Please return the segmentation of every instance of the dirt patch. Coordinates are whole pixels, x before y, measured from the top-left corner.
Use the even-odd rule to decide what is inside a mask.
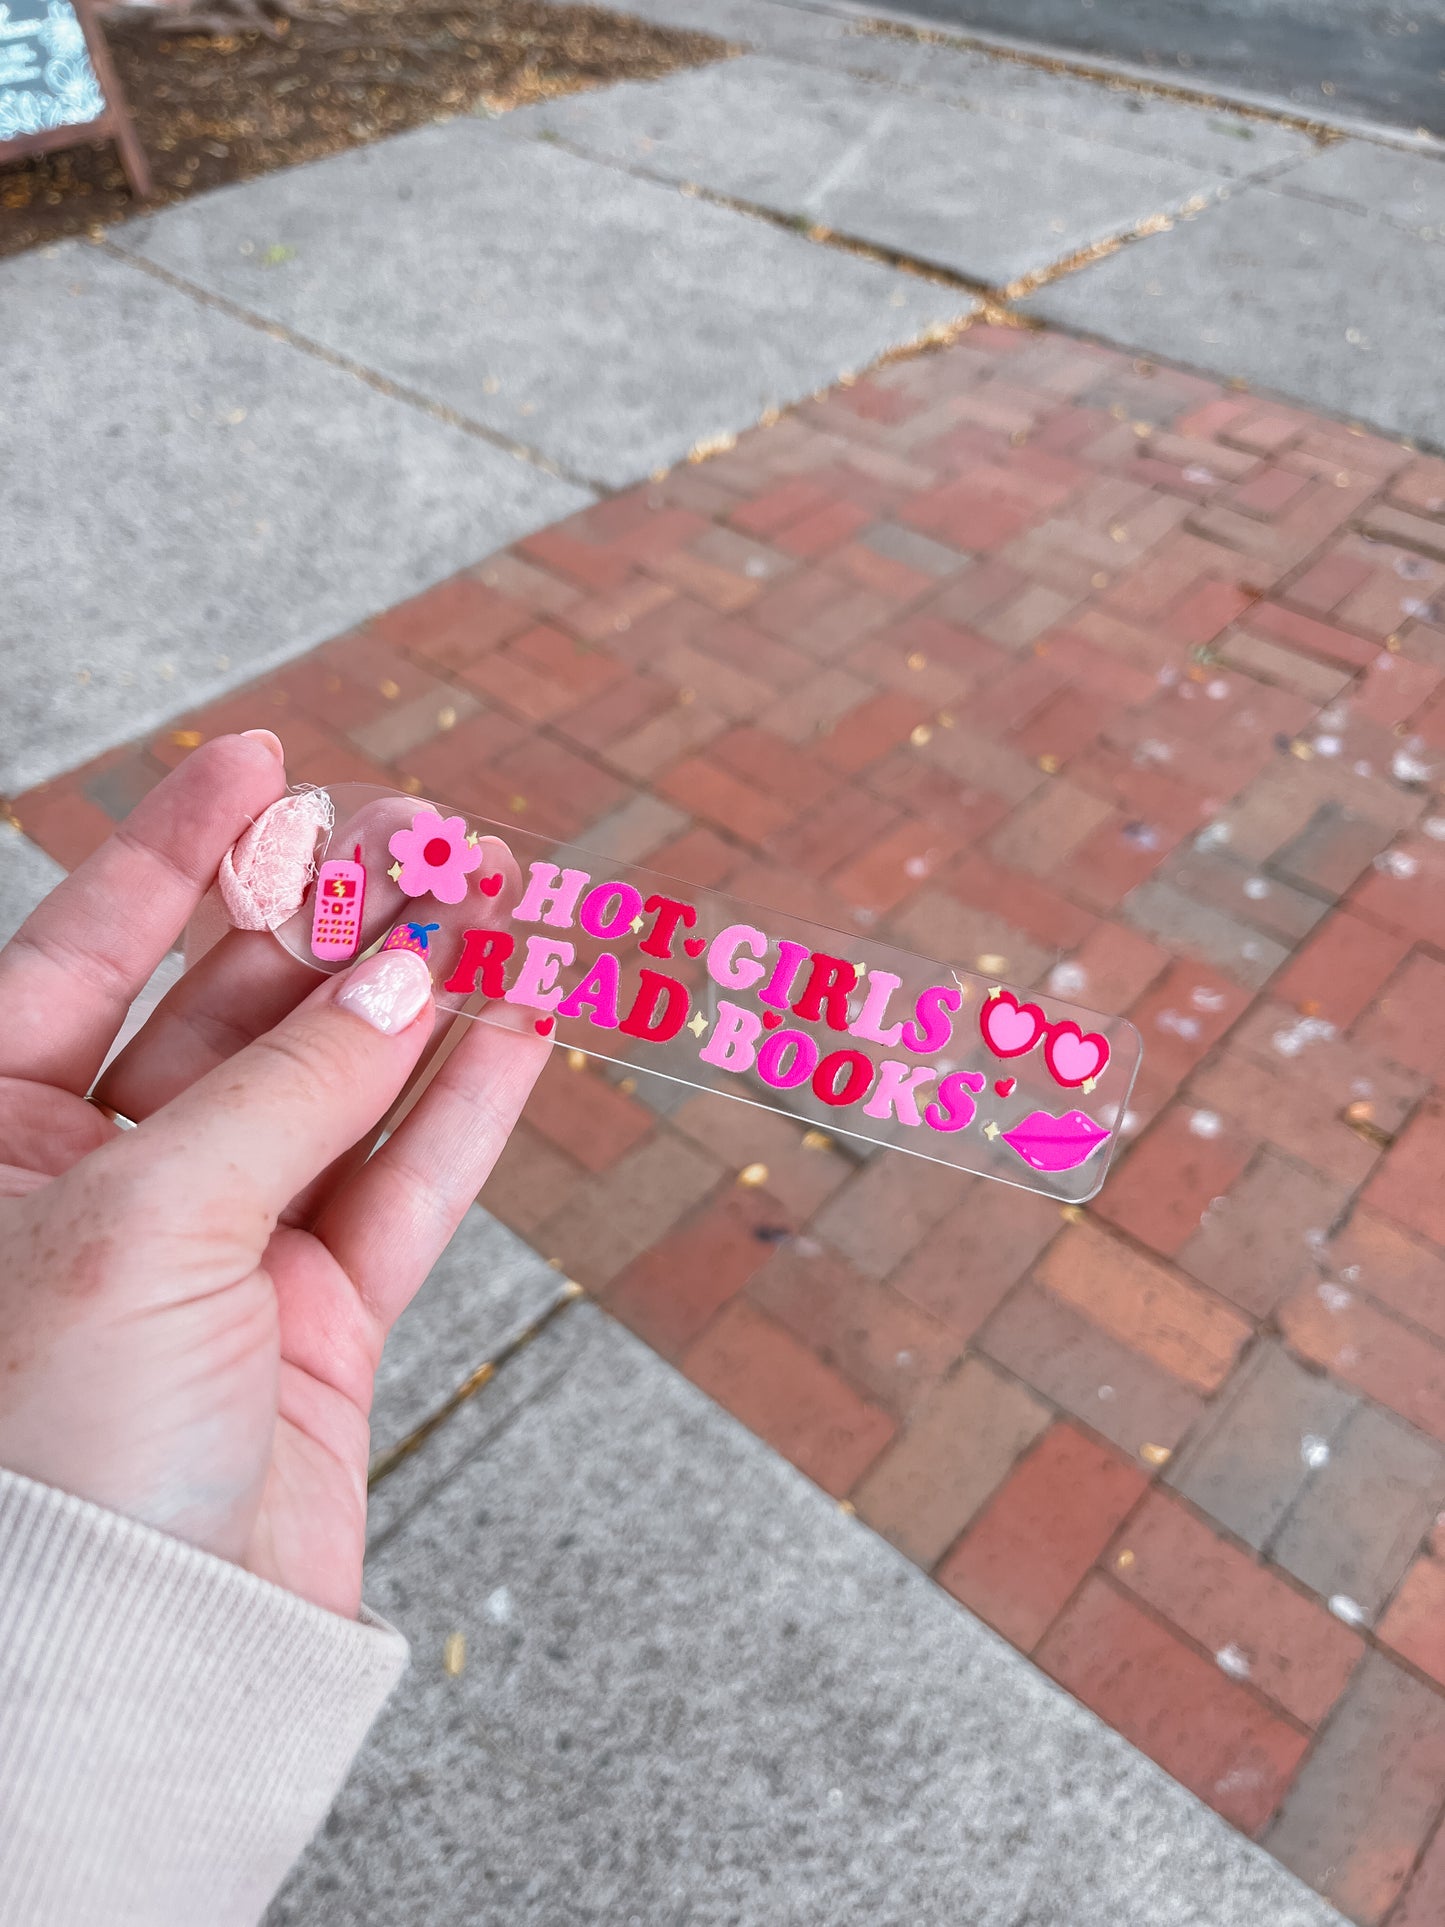
[[[236,181],[360,145],[417,125],[468,112],[494,111],[620,79],[650,78],[726,56],[727,44],[705,35],[664,29],[587,7],[559,7],[532,0],[326,0],[324,14],[283,22],[279,40],[252,33],[219,38],[156,32],[151,17],[130,13],[107,24],[107,36],[156,181],[155,208]],[[95,233],[138,212],[110,144],[89,144],[0,167],[0,256],[74,234]]]

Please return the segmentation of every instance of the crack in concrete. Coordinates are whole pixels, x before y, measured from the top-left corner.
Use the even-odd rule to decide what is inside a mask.
[[[561,479],[600,498],[614,492],[610,485],[566,467],[527,444],[521,443],[406,384],[399,383],[364,364],[212,290],[203,287],[145,257],[118,246],[107,237],[92,242],[108,254],[191,299],[361,381],[378,392],[473,437],[557,479]]]
[[[489,1358],[475,1367],[433,1412],[401,1440],[377,1457],[368,1470],[367,1487],[370,1492],[408,1458],[412,1456],[465,1404],[480,1392],[545,1330],[584,1296],[583,1287],[568,1279],[561,1294],[541,1315]]]

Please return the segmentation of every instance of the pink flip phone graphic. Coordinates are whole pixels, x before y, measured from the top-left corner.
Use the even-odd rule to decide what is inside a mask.
[[[343,960],[353,955],[359,944],[366,883],[365,872],[360,861],[361,849],[357,844],[353,860],[332,860],[323,864],[317,878],[310,948],[316,957],[325,960]]]

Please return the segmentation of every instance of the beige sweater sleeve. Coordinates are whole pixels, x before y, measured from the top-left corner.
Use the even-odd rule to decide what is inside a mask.
[[[0,1921],[22,1927],[252,1927],[329,1807],[368,1728],[407,1663],[405,1640],[379,1619],[344,1620],[178,1540],[0,1469]]]

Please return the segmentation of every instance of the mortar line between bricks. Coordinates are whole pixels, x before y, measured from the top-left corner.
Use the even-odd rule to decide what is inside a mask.
[[[1435,1823],[1429,1828],[1402,1884],[1399,1893],[1382,1920],[1381,1927],[1390,1927],[1390,1923],[1396,1919],[1398,1910],[1408,1894],[1413,1881],[1434,1842],[1445,1830],[1445,1805]]]
[[[357,379],[389,399],[403,403],[557,479],[562,479],[600,499],[616,493],[614,486],[571,469],[526,444],[514,440],[414,388],[395,380],[273,319],[269,319],[146,258],[122,248],[106,237],[93,243],[116,260],[138,270],[191,299],[277,341]]]
[[[433,1412],[400,1441],[381,1454],[368,1470],[367,1487],[369,1493],[424,1444],[465,1404],[478,1394],[546,1329],[584,1296],[582,1288],[569,1278],[562,1293],[535,1320],[465,1377]]]

